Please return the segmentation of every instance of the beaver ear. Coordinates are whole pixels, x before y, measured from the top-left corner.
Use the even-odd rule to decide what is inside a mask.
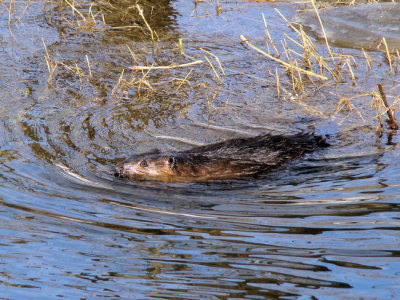
[[[168,158],[169,167],[172,169],[176,169],[177,167],[177,162],[176,157],[172,156]]]

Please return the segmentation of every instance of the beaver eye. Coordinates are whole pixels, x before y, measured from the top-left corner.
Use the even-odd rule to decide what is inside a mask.
[[[140,166],[143,167],[147,167],[148,165],[146,161],[144,160],[140,162]]]

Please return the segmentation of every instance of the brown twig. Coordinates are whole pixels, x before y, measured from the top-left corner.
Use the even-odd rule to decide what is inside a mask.
[[[396,130],[400,129],[399,128],[399,126],[396,120],[395,121],[395,116],[393,110],[391,109],[386,97],[386,95],[385,93],[382,85],[378,83],[377,85],[383,102],[385,106],[387,109],[387,113],[389,120],[388,122],[391,129]]]

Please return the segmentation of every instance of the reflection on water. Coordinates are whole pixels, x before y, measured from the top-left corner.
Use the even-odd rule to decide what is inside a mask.
[[[12,299],[39,298],[156,298],[297,298],[301,297],[332,298],[397,298],[399,269],[399,158],[396,133],[376,134],[370,105],[357,100],[351,103],[358,109],[334,115],[338,94],[372,89],[387,76],[384,63],[356,87],[323,85],[304,102],[277,100],[274,78],[269,71],[277,66],[245,48],[237,40],[242,33],[257,39],[264,36],[263,12],[271,25],[271,35],[292,34],[272,9],[277,7],[289,18],[295,14],[296,5],[288,3],[227,3],[217,15],[215,4],[160,1],[152,6],[143,1],[144,16],[161,40],[154,43],[130,1],[105,1],[92,6],[93,13],[103,12],[106,25],[100,21],[95,29],[76,28],[77,15],[72,15],[70,6],[61,1],[46,4],[39,2],[15,3],[10,28],[8,22],[7,3],[1,3],[0,30],[2,60],[0,76],[2,106],[0,110],[0,272],[1,296]],[[168,184],[129,181],[113,177],[112,167],[130,154],[158,148],[172,151],[190,148],[186,142],[206,143],[267,130],[289,133],[299,128],[329,134],[331,147],[315,152],[272,173],[253,178],[212,183]],[[215,67],[215,73],[208,63],[184,68],[133,71],[132,66],[184,64],[197,59],[206,61],[205,55]],[[398,89],[397,77],[392,77],[384,83],[390,102]],[[57,66],[50,80],[42,40],[37,36],[43,36],[50,57]],[[225,71],[225,77],[214,58],[203,49],[218,56]],[[78,9],[87,14],[91,5],[83,3]],[[178,46],[178,38],[184,39],[184,56]],[[358,58],[363,55],[353,50],[346,50]],[[376,53],[377,66],[384,59]],[[143,26],[120,29],[130,24]]]
[[[385,51],[385,44],[381,42],[384,37],[389,51],[394,51],[400,47],[400,33],[398,28],[400,8],[397,2],[391,3],[374,3],[359,5],[351,7],[344,7],[334,8],[321,12],[321,17],[327,37],[330,42],[340,46],[367,49],[374,51],[379,50]],[[308,13],[300,17],[298,21],[308,28],[321,39],[323,39],[323,34],[317,18],[314,13]]]

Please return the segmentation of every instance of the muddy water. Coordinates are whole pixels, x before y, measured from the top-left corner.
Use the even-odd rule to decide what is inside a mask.
[[[96,15],[97,26],[88,25],[64,2],[15,2],[9,25],[9,3],[2,1],[0,20],[1,61],[0,68],[0,159],[0,295],[8,299],[101,298],[247,298],[251,299],[274,298],[374,298],[387,299],[399,297],[400,188],[398,134],[386,131],[379,135],[375,132],[376,120],[370,100],[354,99],[352,109],[335,113],[339,98],[374,89],[377,82],[383,82],[390,102],[398,95],[398,77],[394,71],[389,74],[383,53],[371,53],[375,67],[367,73],[360,51],[336,49],[359,58],[356,87],[345,81],[342,85],[311,84],[300,102],[295,95],[277,100],[274,73],[280,67],[241,45],[238,36],[243,34],[262,47],[264,38],[263,11],[273,37],[278,39],[293,34],[273,9],[277,8],[291,19],[299,7],[289,3],[243,3],[223,4],[223,11],[217,13],[215,3],[200,3],[196,8],[191,1],[161,1],[151,9],[143,4],[145,18],[156,35],[152,36],[135,9],[124,1],[92,6],[93,14],[102,11],[106,24]],[[112,177],[112,167],[130,154],[157,148],[164,150],[183,150],[192,144],[213,142],[236,136],[251,135],[267,131],[287,133],[314,128],[320,133],[330,135],[331,147],[317,152],[269,174],[244,180],[198,184],[168,184],[127,181]],[[160,66],[189,63],[201,59],[203,64],[180,68],[131,71],[130,66]],[[46,45],[51,67],[57,66],[50,78],[43,41]],[[87,4],[77,8],[87,17],[90,8]],[[214,58],[201,48],[219,57],[225,76]],[[177,44],[181,37],[186,56],[182,55]],[[205,55],[213,64],[220,80],[205,60]],[[291,87],[282,71],[282,86]]]

